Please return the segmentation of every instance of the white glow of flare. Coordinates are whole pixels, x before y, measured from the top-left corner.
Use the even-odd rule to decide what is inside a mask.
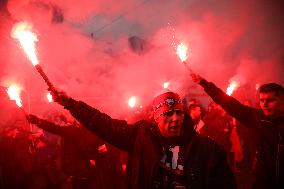
[[[167,89],[168,88],[170,83],[168,82],[164,82],[163,84],[163,88]]]
[[[188,50],[187,46],[182,43],[180,43],[177,47],[177,52],[175,53],[177,53],[179,57],[182,62],[186,61],[187,57],[187,50]]]
[[[32,27],[29,23],[25,22],[19,22],[14,25],[12,31],[11,36],[19,41],[22,47],[30,60],[34,66],[38,64],[39,63],[37,58],[36,53],[35,42],[39,41],[38,40],[36,34],[31,31]]]
[[[239,82],[233,81],[232,80],[227,88],[226,93],[226,94],[230,96],[231,96],[234,91],[239,87]]]
[[[260,84],[256,84],[255,86],[256,90],[259,90]]]
[[[51,94],[50,93],[49,91],[46,96],[49,103],[50,101],[50,103],[53,102],[53,99]]]
[[[128,100],[128,103],[129,107],[133,108],[136,104],[136,97],[134,96],[132,97]]]
[[[10,85],[7,91],[7,92],[9,96],[10,100],[15,100],[17,105],[17,106],[22,107],[22,102],[20,96],[21,89],[17,86],[15,85]]]

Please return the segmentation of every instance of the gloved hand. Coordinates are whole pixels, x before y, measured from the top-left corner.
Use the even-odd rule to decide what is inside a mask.
[[[65,92],[59,89],[53,88],[48,88],[48,89],[50,92],[54,101],[58,103],[63,106],[67,105],[68,101],[70,98]]]
[[[40,121],[40,119],[36,116],[32,114],[28,114],[27,116],[26,114],[26,119],[27,119],[29,123],[34,124],[38,124]]]

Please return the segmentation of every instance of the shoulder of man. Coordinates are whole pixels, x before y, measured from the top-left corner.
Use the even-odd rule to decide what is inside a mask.
[[[140,120],[135,123],[133,124],[130,124],[130,127],[136,127],[137,130],[140,131],[138,130],[143,131],[147,131],[151,130],[153,126],[153,122],[152,122],[148,120]]]
[[[205,151],[208,151],[208,153],[225,153],[225,151],[221,145],[220,145],[214,140],[208,136],[204,136],[204,135],[197,134],[196,137],[196,141],[197,141],[199,146]]]

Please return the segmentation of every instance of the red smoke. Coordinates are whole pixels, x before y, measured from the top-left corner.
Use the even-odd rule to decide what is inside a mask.
[[[73,0],[49,1],[10,0],[7,7],[10,15],[6,14],[0,18],[0,54],[1,65],[0,78],[3,86],[9,80],[14,80],[23,85],[30,95],[32,111],[44,111],[37,104],[46,103],[46,86],[30,64],[22,51],[14,40],[10,38],[10,29],[14,21],[26,20],[32,22],[39,35],[39,41],[37,45],[38,56],[42,66],[53,83],[75,98],[83,100],[100,109],[118,118],[123,111],[129,111],[128,100],[131,96],[137,96],[143,106],[149,104],[153,96],[162,89],[164,81],[170,81],[170,88],[182,94],[188,93],[188,87],[193,85],[187,72],[175,53],[173,43],[184,41],[191,46],[191,55],[188,61],[193,69],[209,80],[213,81],[225,90],[231,78],[241,78],[241,85],[251,85],[254,89],[256,83],[273,82],[284,83],[282,75],[283,71],[284,44],[283,9],[281,1],[233,1],[219,0],[189,1],[185,0],[175,1],[130,1],[124,0],[119,3],[113,0],[103,1],[92,1],[88,0],[78,1]],[[137,54],[129,46],[128,38],[134,35],[143,38],[152,45],[141,54]]]

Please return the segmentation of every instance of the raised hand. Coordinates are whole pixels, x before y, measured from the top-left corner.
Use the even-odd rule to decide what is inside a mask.
[[[203,78],[199,75],[195,73],[192,71],[190,73],[191,78],[192,76],[192,81],[198,84],[200,83],[200,82]]]
[[[34,124],[38,124],[40,121],[40,119],[36,116],[32,114],[28,114],[27,116],[26,114],[26,119],[27,119],[29,123]]]
[[[49,90],[52,96],[53,100],[61,105],[65,106],[68,102],[68,101],[70,98],[65,92],[59,89],[52,87],[54,88],[50,88],[47,90]]]

